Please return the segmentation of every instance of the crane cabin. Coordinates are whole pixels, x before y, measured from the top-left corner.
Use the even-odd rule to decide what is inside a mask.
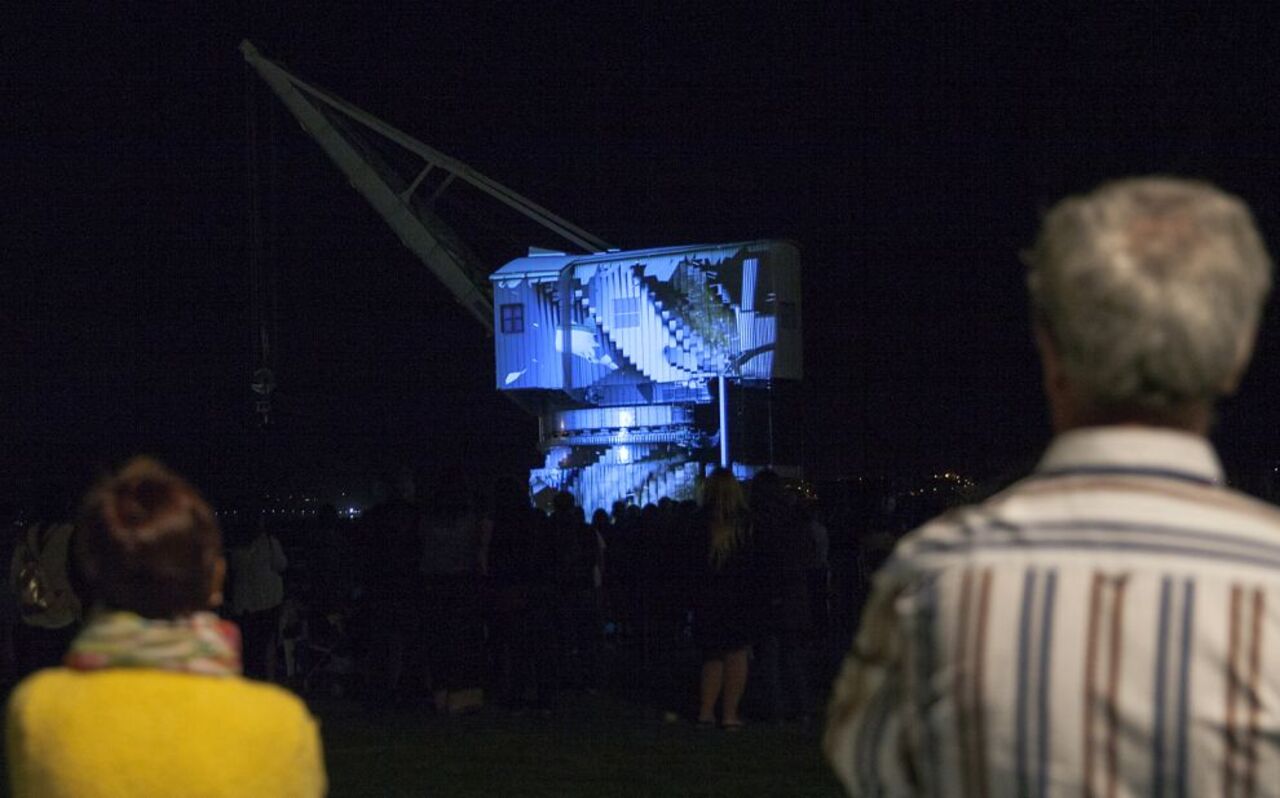
[[[716,429],[699,423],[698,406],[717,402],[727,411],[726,391],[766,391],[774,381],[799,381],[802,377],[799,254],[789,242],[764,240],[728,244],[672,247],[575,255],[535,250],[491,274],[497,390],[522,393],[525,404],[540,408],[540,445],[547,460],[530,476],[533,492],[570,489],[588,511],[620,499],[643,504],[661,497],[692,498],[695,482],[719,444],[723,463],[745,477],[761,465],[742,462],[726,444],[727,416],[723,411]]]

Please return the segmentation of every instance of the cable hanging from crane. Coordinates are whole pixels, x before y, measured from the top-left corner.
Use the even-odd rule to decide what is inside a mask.
[[[266,250],[264,234],[261,179],[259,166],[261,158],[258,129],[256,80],[246,66],[246,162],[248,229],[247,256],[250,275],[251,347],[254,369],[250,387],[256,398],[254,407],[259,425],[266,427],[271,421],[271,399],[277,384],[273,369],[276,319],[276,287],[275,260]],[[271,167],[274,173],[275,161],[273,156]]]

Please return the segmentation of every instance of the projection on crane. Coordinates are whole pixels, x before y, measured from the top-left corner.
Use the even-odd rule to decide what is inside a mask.
[[[644,504],[663,497],[690,498],[703,461],[714,460],[715,437],[695,424],[695,406],[713,402],[712,387],[722,376],[753,391],[772,381],[801,379],[799,264],[795,248],[783,242],[761,241],[727,245],[677,247],[584,255],[537,253],[508,263],[492,275],[498,390],[542,392],[550,409],[540,418],[545,465],[530,475],[535,495],[551,488],[571,490],[587,510],[622,499]],[[735,470],[743,477],[755,469],[739,462]]]
[[[543,499],[555,490],[570,490],[588,514],[620,500],[643,505],[664,497],[693,498],[697,478],[710,464],[729,464],[741,478],[766,465],[794,468],[799,452],[777,455],[773,407],[802,376],[799,256],[794,246],[780,240],[621,251],[463,164],[327,92],[303,82],[244,42],[240,47],[247,60],[349,180],[405,243],[495,339],[496,387],[538,414],[544,465],[529,475],[532,495]],[[482,279],[489,270],[438,213],[434,202],[456,181],[477,189],[586,251],[580,255],[534,249]],[[732,437],[727,393],[737,396],[736,409],[763,404],[769,415],[741,423]],[[391,144],[399,154],[395,162],[415,161],[407,172],[378,153]],[[795,418],[791,402],[781,413]]]

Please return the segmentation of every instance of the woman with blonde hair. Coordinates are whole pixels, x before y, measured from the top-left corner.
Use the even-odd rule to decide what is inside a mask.
[[[7,764],[15,798],[179,795],[314,798],[325,794],[326,784],[317,725],[300,700],[280,688],[241,678],[239,637],[233,624],[221,621],[212,610],[221,603],[225,571],[220,530],[210,507],[191,485],[153,460],[137,457],[91,490],[85,500],[76,536],[75,551],[93,609],[85,626],[72,643],[63,667],[41,670],[21,683],[11,695],[7,715]]]
[[[750,547],[751,529],[743,490],[730,471],[717,468],[704,483],[700,523],[706,537],[705,577],[695,612],[695,628],[703,659],[698,726],[714,727],[716,702],[721,702],[721,727],[732,732],[743,727],[738,707],[747,682],[750,643],[756,631],[750,589],[751,562]]]

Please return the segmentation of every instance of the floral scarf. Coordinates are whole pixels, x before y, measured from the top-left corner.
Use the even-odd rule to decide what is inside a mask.
[[[241,674],[239,629],[211,612],[200,612],[170,620],[147,619],[131,612],[113,611],[97,613],[74,640],[65,659],[65,665],[76,670],[96,670],[108,668],[149,668],[178,672],[219,676]]]

